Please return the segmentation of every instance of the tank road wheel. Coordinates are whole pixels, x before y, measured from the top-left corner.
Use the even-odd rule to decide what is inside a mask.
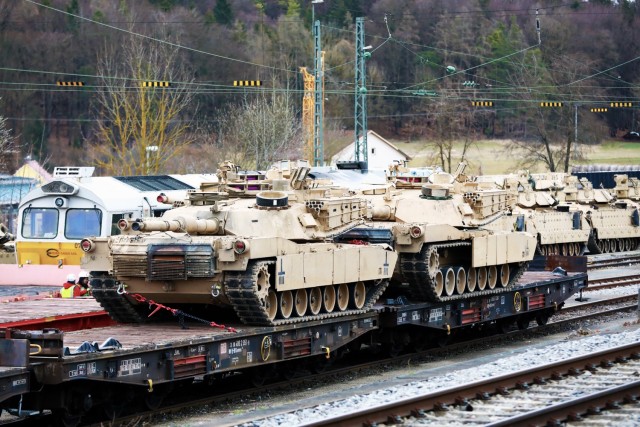
[[[322,307],[325,312],[329,313],[333,311],[335,307],[336,301],[336,291],[333,286],[329,285],[330,286],[325,286],[323,290]]]
[[[500,268],[500,273],[499,282],[500,286],[504,288],[508,285],[510,277],[510,269],[509,264],[503,264]]]
[[[267,314],[269,320],[273,320],[277,314],[278,308],[277,293],[273,290],[269,290],[267,297],[265,300],[265,307]]]
[[[471,266],[468,270],[467,275],[467,290],[470,292],[474,292],[476,288],[477,282],[477,272],[476,268],[472,267]]]
[[[439,270],[439,255],[437,250],[434,246],[427,249],[426,257],[429,277],[433,280],[435,279],[436,275]]]
[[[567,245],[568,255],[571,256],[575,256],[575,245],[572,243],[568,243]]]
[[[351,296],[350,303],[351,307],[359,310],[363,308],[365,304],[366,298],[366,289],[365,285],[362,281],[358,281],[358,282],[350,286],[351,288]]]
[[[489,287],[489,289],[494,289],[497,283],[497,278],[498,274],[496,265],[492,265],[490,266],[489,266],[487,270],[488,270],[487,283]]]
[[[348,287],[346,283],[345,283],[338,285],[337,292],[337,299],[338,307],[339,311],[344,311],[347,309],[349,301],[349,291]]]
[[[284,291],[279,294],[278,309],[280,316],[284,319],[288,319],[291,315],[293,311],[294,301],[293,295],[291,291]]]
[[[569,255],[568,251],[568,247],[566,243],[563,243],[561,246],[561,255],[565,256]]]
[[[456,290],[457,294],[461,295],[464,294],[465,290],[467,286],[467,275],[464,268],[462,267],[457,267],[455,273],[455,278]]]
[[[482,291],[485,289],[487,282],[487,268],[483,266],[477,269],[477,282],[478,290]]]
[[[316,315],[319,313],[322,307],[323,298],[322,297],[322,290],[318,287],[314,287],[309,290],[309,310],[311,314]]]
[[[295,296],[295,310],[298,317],[303,317],[306,313],[308,302],[308,297],[306,289],[297,289]]]
[[[444,276],[442,270],[438,270],[436,273],[434,283],[435,285],[433,290],[434,290],[436,296],[439,297],[442,295],[444,287]]]
[[[444,289],[447,296],[451,296],[454,292],[456,285],[455,281],[456,277],[454,270],[450,267],[446,267],[441,269],[444,277]]]

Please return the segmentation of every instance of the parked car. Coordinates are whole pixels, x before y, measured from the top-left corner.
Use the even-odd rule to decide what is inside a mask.
[[[623,137],[623,139],[628,140],[636,141],[640,141],[640,133],[633,131],[626,133]]]

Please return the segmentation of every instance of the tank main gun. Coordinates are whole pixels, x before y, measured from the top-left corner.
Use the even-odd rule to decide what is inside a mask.
[[[150,219],[144,220],[140,219],[131,223],[131,229],[134,231],[144,231],[148,232],[157,231],[164,231],[183,232],[191,234],[195,233],[203,235],[212,234],[217,234],[221,228],[219,219],[199,219],[180,217],[171,220],[159,220]]]

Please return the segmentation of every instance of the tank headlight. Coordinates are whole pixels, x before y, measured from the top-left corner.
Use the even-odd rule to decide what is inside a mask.
[[[120,219],[117,224],[118,227],[121,231],[125,231],[129,229],[129,225],[128,221],[124,219]]]
[[[95,246],[93,242],[89,239],[85,239],[87,238],[81,240],[80,245],[81,249],[85,252],[87,253],[92,252]]]
[[[242,240],[236,240],[233,244],[233,249],[235,253],[240,254],[244,253],[248,248],[248,246],[246,242]]]
[[[410,229],[410,236],[413,238],[417,238],[421,237],[423,233],[423,229],[421,227],[417,226],[412,226]]]

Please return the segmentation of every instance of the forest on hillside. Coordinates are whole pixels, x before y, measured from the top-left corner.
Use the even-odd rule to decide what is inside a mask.
[[[279,158],[305,157],[306,128],[302,123],[304,79],[300,66],[314,72],[314,44],[319,41],[323,53],[325,159],[353,139],[355,92],[366,94],[368,128],[389,139],[434,143],[434,162],[450,167],[453,141],[470,143],[485,138],[509,139],[526,164],[542,163],[552,170],[564,170],[575,156],[575,144],[594,144],[638,129],[640,97],[640,9],[635,1],[519,0],[213,0],[0,0],[0,117],[5,118],[0,135],[10,134],[13,144],[5,146],[3,172],[13,172],[28,155],[50,168],[66,165],[96,165],[101,174],[179,173],[209,171],[226,158],[248,168],[263,168]],[[356,23],[357,17],[363,17],[366,51],[366,88],[356,87]],[[261,86],[234,86],[234,81],[261,81]],[[145,82],[167,82],[168,86],[144,87]],[[317,19],[320,36],[314,40],[312,27]]]

